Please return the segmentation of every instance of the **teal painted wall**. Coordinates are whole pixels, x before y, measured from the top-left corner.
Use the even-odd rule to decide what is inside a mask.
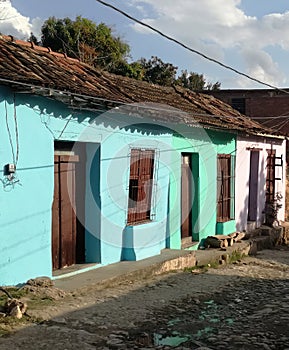
[[[27,279],[45,275],[52,277],[51,234],[52,208],[54,185],[54,140],[86,142],[86,170],[85,215],[81,219],[86,229],[85,237],[86,247],[86,261],[105,265],[122,260],[136,260],[159,254],[161,249],[165,248],[169,224],[167,223],[172,136],[160,126],[130,125],[132,118],[110,113],[96,115],[91,113],[72,111],[62,104],[45,98],[16,95],[14,105],[13,94],[3,87],[0,91],[0,180],[7,181],[3,171],[3,166],[8,163],[13,163],[9,134],[10,130],[14,154],[17,148],[14,119],[14,110],[16,114],[19,142],[19,159],[17,163],[17,176],[20,181],[13,186],[0,187],[0,238],[2,243],[0,247],[0,285],[12,285],[25,282]],[[154,215],[151,223],[134,226],[126,226],[130,155],[131,148],[151,148],[156,150],[155,174],[152,209]],[[6,124],[6,105],[7,109],[8,128]]]
[[[116,111],[97,115],[89,112],[71,110],[64,105],[49,99],[18,94],[14,96],[7,88],[0,88],[0,241],[0,285],[14,285],[38,276],[52,276],[51,235],[52,208],[54,187],[54,140],[85,142],[86,172],[85,201],[85,214],[80,220],[85,227],[85,261],[104,265],[124,260],[136,260],[159,254],[164,247],[181,248],[180,231],[181,221],[180,217],[181,153],[192,153],[192,161],[193,193],[197,193],[199,198],[193,201],[193,210],[197,211],[193,225],[194,238],[201,239],[216,232],[216,185],[217,153],[233,153],[235,149],[235,136],[228,133],[207,132],[203,129],[174,126],[168,129],[139,118],[134,119]],[[152,212],[152,222],[129,227],[126,223],[127,216],[130,158],[130,153],[133,148],[154,149],[156,154],[154,174]],[[13,187],[5,175],[3,169],[4,165],[15,161],[17,150],[17,131],[19,152],[16,172],[18,181]],[[15,115],[18,129],[15,128]]]
[[[5,164],[14,162],[10,143],[8,129],[11,133],[11,140],[15,157],[17,151],[14,118],[14,111],[13,96],[5,89],[0,89],[0,200],[0,285],[11,285],[26,281],[27,279],[43,275],[51,276],[51,207],[53,196],[53,169],[54,165],[53,154],[53,140],[39,117],[34,118],[34,112],[23,105],[16,106],[16,110],[19,138],[19,157],[17,165],[17,175],[19,182],[15,186],[2,184],[5,179],[3,168]]]
[[[170,213],[169,218],[171,235],[167,246],[174,249],[180,249],[181,245],[181,153],[192,153],[192,202],[192,235],[195,240],[200,241],[210,235],[216,234],[216,214],[217,192],[217,153],[235,154],[236,143],[236,139],[235,135],[230,133],[209,131],[202,128],[196,128],[178,127],[174,136],[173,141],[174,152],[172,156],[172,167],[170,193]],[[200,196],[196,199],[194,194]]]

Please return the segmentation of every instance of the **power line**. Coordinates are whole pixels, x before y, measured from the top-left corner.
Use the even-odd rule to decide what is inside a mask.
[[[135,109],[154,110],[162,112],[176,112],[181,115],[185,115],[199,117],[208,117],[225,118],[232,117],[229,115],[223,115],[204,113],[199,113],[187,112],[176,108],[171,106],[165,106],[159,107],[161,106],[150,105],[150,101],[148,104],[137,101],[136,103],[135,101],[123,102],[111,99],[84,94],[68,91],[62,90],[55,88],[47,87],[30,83],[26,83],[14,80],[4,78],[0,77],[0,82],[4,83],[9,84],[38,89],[42,91],[47,91],[48,93],[53,92],[58,94],[62,96],[73,97],[77,97],[90,100],[107,103],[111,103],[117,107],[128,107],[133,106]]]
[[[264,115],[264,117],[260,116],[256,117],[258,116],[249,117],[252,119],[256,120],[260,119],[263,120],[267,119],[272,120],[289,118],[289,115],[280,115],[278,116],[269,116],[265,117]]]
[[[144,104],[140,102],[123,102],[110,99],[83,94],[67,91],[57,89],[34,84],[21,82],[19,81],[3,78],[0,77],[0,82],[16,85],[39,89],[42,91],[53,92],[58,94],[62,96],[83,98],[104,103],[110,103],[119,108],[123,107],[126,108],[131,108],[143,110],[154,110],[160,112],[171,112],[176,111],[180,115],[194,117],[227,118],[232,117],[229,115],[221,115],[205,113],[196,113],[183,111],[178,109],[174,107],[170,108],[163,106],[161,108],[158,106],[148,104]],[[207,120],[203,121],[193,121],[193,124],[191,126],[197,122],[199,124],[205,127],[224,130],[223,126],[218,126],[214,124],[210,124]],[[86,109],[76,106],[73,108],[81,110],[85,110]],[[55,137],[53,133],[44,122],[44,123],[47,128],[53,135],[55,139]],[[236,130],[242,131],[242,130],[237,128],[232,130]],[[277,135],[270,134],[274,137]],[[95,111],[94,107],[92,111]]]
[[[289,94],[287,91],[253,77],[234,68],[206,55],[199,51],[190,47],[176,39],[164,33],[148,24],[145,23],[139,20],[120,9],[116,7],[101,0],[95,0],[105,6],[110,8],[121,14],[126,17],[144,27],[148,28],[163,37],[173,42],[189,51],[194,53],[204,58],[205,59],[215,63],[216,64],[237,74],[247,78],[260,84],[274,89],[280,91],[284,92],[287,94]]]

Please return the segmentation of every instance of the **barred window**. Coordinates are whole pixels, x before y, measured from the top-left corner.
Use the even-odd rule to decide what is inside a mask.
[[[235,180],[235,157],[231,155],[227,154],[218,154],[217,171],[217,194],[218,198],[217,205],[217,222],[225,222],[234,219],[235,195],[234,178]]]
[[[268,150],[267,151],[266,172],[266,203],[270,203],[274,201],[275,193],[275,164],[276,150],[270,149]]]
[[[154,170],[155,150],[131,149],[130,169],[129,188],[128,209],[127,224],[136,224],[146,222],[151,220],[151,209],[152,191]]]

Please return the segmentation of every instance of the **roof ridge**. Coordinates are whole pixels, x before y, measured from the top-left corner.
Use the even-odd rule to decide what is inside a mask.
[[[72,61],[81,62],[79,59],[70,57],[65,54],[66,53],[61,53],[53,51],[51,48],[37,45],[35,44],[31,41],[26,41],[18,39],[15,39],[14,36],[10,35],[2,35],[1,33],[0,38],[2,40],[9,41],[9,42],[36,50],[41,52],[48,53],[54,56],[64,58]]]

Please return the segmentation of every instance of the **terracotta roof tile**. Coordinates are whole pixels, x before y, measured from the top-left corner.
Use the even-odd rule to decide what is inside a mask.
[[[118,103],[148,103],[159,104],[180,110],[180,113],[161,113],[151,109],[150,114],[156,119],[165,122],[182,123],[191,125],[196,121],[205,127],[234,131],[241,131],[249,133],[273,133],[270,129],[266,129],[261,125],[239,113],[230,106],[212,96],[190,91],[177,86],[173,87],[163,87],[112,74],[95,68],[72,58],[68,58],[63,54],[53,52],[49,49],[38,46],[6,36],[0,36],[0,82],[8,84],[16,89],[19,83],[30,84],[37,87],[47,87],[58,90],[101,100],[114,101]],[[187,112],[186,116],[183,112]]]

